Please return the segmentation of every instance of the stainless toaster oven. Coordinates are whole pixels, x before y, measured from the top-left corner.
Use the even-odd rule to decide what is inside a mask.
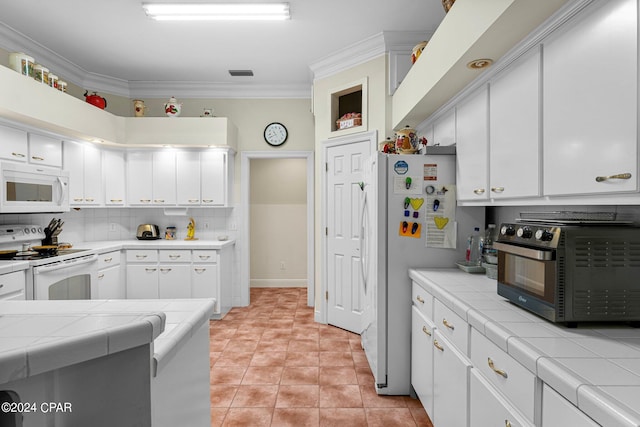
[[[506,223],[501,225],[498,238],[494,245],[498,255],[497,293],[515,304],[553,322],[563,322],[573,326],[578,322],[624,321],[631,322],[640,322],[640,228],[631,226],[600,224],[574,225],[538,223]]]

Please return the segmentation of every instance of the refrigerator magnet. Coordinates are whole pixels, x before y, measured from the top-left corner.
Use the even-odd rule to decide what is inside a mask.
[[[405,175],[408,171],[409,167],[407,162],[403,160],[398,160],[394,165],[394,172],[397,174],[401,175]]]

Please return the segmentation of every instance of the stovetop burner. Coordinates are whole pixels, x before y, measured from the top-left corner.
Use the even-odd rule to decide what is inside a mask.
[[[38,260],[51,258],[55,258],[60,256],[86,251],[89,249],[62,249],[64,250],[59,250],[55,253],[39,253],[34,251],[24,252],[18,252],[11,260],[22,260],[24,261],[29,260]]]

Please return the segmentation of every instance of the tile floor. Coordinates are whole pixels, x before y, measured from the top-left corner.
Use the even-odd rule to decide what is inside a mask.
[[[373,426],[388,427],[433,426],[418,400],[405,396],[378,396],[374,389],[373,378],[357,335],[338,328],[313,322],[313,309],[306,305],[307,297],[305,288],[251,288],[251,306],[232,309],[221,321],[211,321],[210,335],[211,385],[211,426],[292,426],[296,427],[311,426]]]

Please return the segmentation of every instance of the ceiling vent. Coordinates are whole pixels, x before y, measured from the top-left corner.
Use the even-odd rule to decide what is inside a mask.
[[[254,75],[252,70],[229,70],[229,74],[234,77],[245,77],[252,76]]]

